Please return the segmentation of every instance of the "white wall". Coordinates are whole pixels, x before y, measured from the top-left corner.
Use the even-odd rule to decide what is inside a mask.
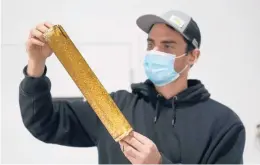
[[[97,0],[70,0],[47,0],[43,1],[35,0],[2,0],[2,74],[2,148],[2,157],[3,163],[97,163],[97,153],[95,148],[85,149],[71,148],[54,145],[47,145],[33,138],[23,126],[20,115],[18,101],[18,85],[23,77],[22,70],[27,61],[24,44],[30,29],[40,22],[47,20],[57,24],[62,24],[104,85],[110,91],[118,89],[129,89],[130,82],[139,82],[145,79],[142,64],[146,42],[146,36],[136,27],[135,20],[139,15],[153,12],[159,14],[169,9],[180,9],[192,15],[198,23],[202,32],[202,40],[201,57],[191,73],[191,77],[201,79],[211,93],[213,98],[231,107],[241,118],[246,126],[247,138],[244,157],[246,163],[260,163],[260,151],[256,149],[255,136],[256,126],[260,121],[260,110],[258,104],[260,88],[260,80],[259,76],[260,66],[259,46],[260,12],[260,0],[198,0],[194,1],[188,0],[163,0],[159,1],[155,0],[109,0],[105,1]],[[48,75],[52,81],[52,96],[80,96],[80,93],[54,55],[48,62]]]

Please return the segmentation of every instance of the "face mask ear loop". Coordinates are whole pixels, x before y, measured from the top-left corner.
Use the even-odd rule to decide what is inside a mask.
[[[177,57],[176,55],[175,57],[176,59],[180,58],[186,55],[186,53],[185,53],[181,55]]]
[[[186,55],[188,53],[185,53],[177,57],[174,58],[177,58],[175,59],[180,58]],[[178,73],[180,74],[189,66],[187,65]]]
[[[185,70],[187,70],[185,69],[189,66],[187,65],[178,73],[180,74]]]

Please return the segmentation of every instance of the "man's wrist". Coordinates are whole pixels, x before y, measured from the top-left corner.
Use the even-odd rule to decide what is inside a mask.
[[[158,164],[174,164],[166,157],[165,156],[161,151],[160,153],[160,157],[161,155],[160,159],[160,163]]]
[[[38,78],[36,77],[40,77],[44,74],[45,68],[45,60],[43,61],[37,61],[29,59],[28,62],[28,66],[26,72],[28,76]]]

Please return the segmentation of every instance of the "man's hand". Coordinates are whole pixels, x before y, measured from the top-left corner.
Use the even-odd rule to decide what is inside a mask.
[[[43,36],[43,35],[47,30],[53,26],[55,26],[53,24],[46,22],[47,23],[43,23],[39,24],[30,31],[29,36],[26,42],[26,50],[29,56],[27,72],[28,75],[34,77],[39,77],[43,74],[45,67],[45,62],[48,57],[50,57],[53,52],[52,50],[46,42]]]
[[[119,142],[122,150],[124,154],[132,164],[160,164],[161,158],[161,156],[155,144],[148,138],[136,132],[132,132],[131,134]]]

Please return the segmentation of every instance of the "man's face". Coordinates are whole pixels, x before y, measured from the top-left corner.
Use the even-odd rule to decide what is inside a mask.
[[[147,50],[155,50],[176,55],[176,57],[180,56],[186,53],[186,49],[187,45],[182,35],[172,29],[166,25],[164,24],[155,24],[150,31],[147,41]],[[179,72],[183,69],[193,61],[194,62],[195,58],[189,55],[183,57],[175,59],[175,64],[173,64],[173,65],[176,71]],[[188,69],[185,70],[188,71]]]

